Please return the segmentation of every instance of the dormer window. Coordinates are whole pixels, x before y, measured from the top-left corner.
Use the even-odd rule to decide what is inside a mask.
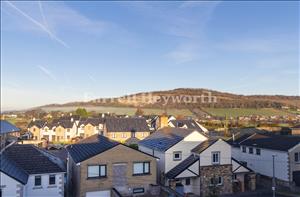
[[[212,164],[215,165],[220,164],[220,152],[212,152]]]

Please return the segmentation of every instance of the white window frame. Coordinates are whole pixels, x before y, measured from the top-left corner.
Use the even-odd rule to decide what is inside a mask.
[[[211,159],[213,160],[211,160],[213,165],[219,165],[221,161],[220,162],[221,158],[221,154],[220,151],[215,151],[211,153],[212,157]],[[217,158],[218,161],[214,161],[215,158]],[[217,157],[213,157],[215,156],[213,155],[217,155]]]
[[[223,185],[223,177],[219,176],[217,179],[217,184],[218,186]],[[220,181],[221,179],[221,183]]]
[[[34,177],[34,185],[35,187],[39,187],[42,186],[42,176],[40,175],[38,175]],[[36,185],[36,178],[40,177],[38,178],[40,178],[40,184],[38,185]]]
[[[173,161],[181,161],[182,159],[182,151],[174,151],[173,154]],[[177,153],[179,156],[177,159],[175,156]]]

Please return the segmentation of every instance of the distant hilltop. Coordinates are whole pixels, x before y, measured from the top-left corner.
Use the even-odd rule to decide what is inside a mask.
[[[300,96],[269,95],[241,95],[200,88],[179,88],[174,90],[160,91],[146,92],[134,94],[113,98],[101,98],[92,100],[85,102],[73,102],[62,104],[53,104],[42,106],[36,108],[53,107],[66,107],[79,106],[83,107],[88,106],[102,106],[125,107],[134,107],[157,108],[174,108],[180,109],[205,108],[209,107],[220,108],[273,108],[278,109],[283,108],[300,109]]]

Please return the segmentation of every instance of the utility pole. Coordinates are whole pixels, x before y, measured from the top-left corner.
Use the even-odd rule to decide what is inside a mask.
[[[276,193],[275,195],[275,156],[277,156],[273,154],[272,156],[273,168],[273,172],[272,185],[273,197],[275,197]]]

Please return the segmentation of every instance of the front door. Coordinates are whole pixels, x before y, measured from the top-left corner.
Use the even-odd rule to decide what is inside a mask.
[[[294,171],[293,174],[293,181],[295,182],[296,186],[300,187],[300,171]]]
[[[117,163],[113,164],[113,187],[114,187],[119,191],[126,191],[127,189],[127,163]]]

